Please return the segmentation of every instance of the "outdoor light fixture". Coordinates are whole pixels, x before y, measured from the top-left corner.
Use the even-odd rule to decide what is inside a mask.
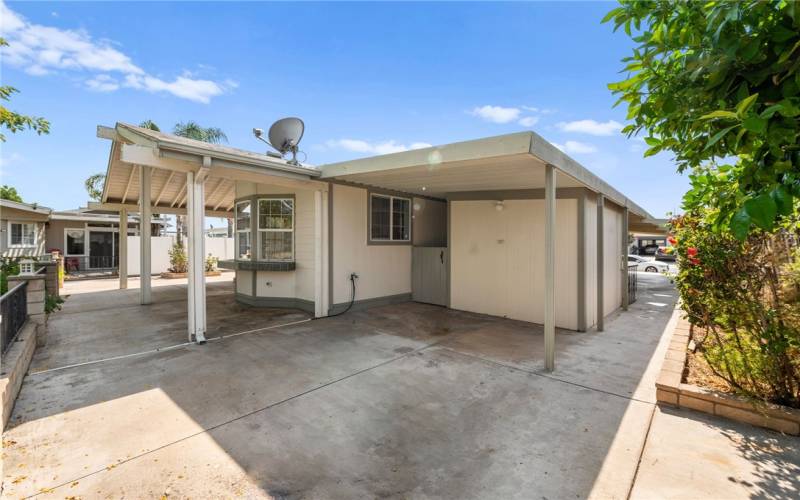
[[[495,207],[496,211],[501,212],[504,210],[504,202],[502,201],[499,201],[495,202]]]

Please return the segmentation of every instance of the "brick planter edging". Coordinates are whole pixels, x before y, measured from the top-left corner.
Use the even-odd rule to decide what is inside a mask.
[[[800,410],[793,409],[778,405],[768,404],[755,404],[743,398],[711,390],[682,382],[685,370],[690,332],[690,324],[685,318],[679,318],[673,331],[669,346],[656,385],[656,398],[658,403],[681,408],[686,408],[774,430],[796,436],[800,436]]]

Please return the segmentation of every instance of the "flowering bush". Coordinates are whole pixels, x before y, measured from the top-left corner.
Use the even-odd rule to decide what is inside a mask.
[[[176,242],[169,251],[170,263],[171,266],[169,271],[173,273],[186,273],[188,270],[188,260],[187,255],[182,243]]]
[[[800,303],[797,292],[800,275],[797,245],[800,240],[800,218],[793,217],[774,233],[755,231],[742,241],[727,232],[713,231],[714,217],[709,214],[696,213],[672,219],[671,223],[675,235],[679,269],[676,280],[684,309],[694,327],[694,339],[713,372],[741,394],[758,400],[800,407]]]

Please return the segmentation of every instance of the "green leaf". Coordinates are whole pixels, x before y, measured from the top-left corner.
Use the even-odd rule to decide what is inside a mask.
[[[781,215],[790,215],[793,210],[793,198],[791,193],[783,186],[779,185],[774,188],[770,194],[771,197],[775,203],[777,208],[777,213]]]
[[[767,125],[767,120],[758,116],[751,116],[742,121],[742,126],[749,131],[760,134],[765,133]]]
[[[647,145],[652,146],[657,146],[661,144],[661,140],[657,138],[653,137],[646,137],[644,139]]]
[[[739,103],[736,108],[736,113],[739,117],[743,117],[748,110],[758,97],[759,93],[755,93],[742,100]]]
[[[711,138],[704,149],[709,149],[720,140],[729,132],[734,128],[739,125],[735,125],[726,128],[718,132],[713,136]]]
[[[738,119],[738,115],[734,112],[722,110],[718,110],[707,114],[700,117],[701,120],[708,120],[720,118],[727,119]]]
[[[771,230],[773,226],[777,212],[777,207],[775,202],[769,194],[762,194],[758,196],[750,199],[745,202],[743,207],[754,223],[759,227],[766,230]]]
[[[783,104],[778,103],[770,106],[765,109],[759,116],[763,118],[768,119],[772,117],[775,113],[781,111],[783,108]]]
[[[744,208],[742,208],[733,215],[730,222],[729,227],[734,236],[739,240],[744,240],[748,234],[751,224],[751,218]]]

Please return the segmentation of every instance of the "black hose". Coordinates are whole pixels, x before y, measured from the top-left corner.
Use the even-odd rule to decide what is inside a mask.
[[[356,292],[356,286],[355,281],[357,277],[356,273],[351,273],[350,278],[352,289],[351,300],[346,309],[338,313],[326,316],[328,318],[330,318],[342,315],[348,312],[352,307],[354,303]],[[317,317],[316,317],[312,319],[322,319]]]

